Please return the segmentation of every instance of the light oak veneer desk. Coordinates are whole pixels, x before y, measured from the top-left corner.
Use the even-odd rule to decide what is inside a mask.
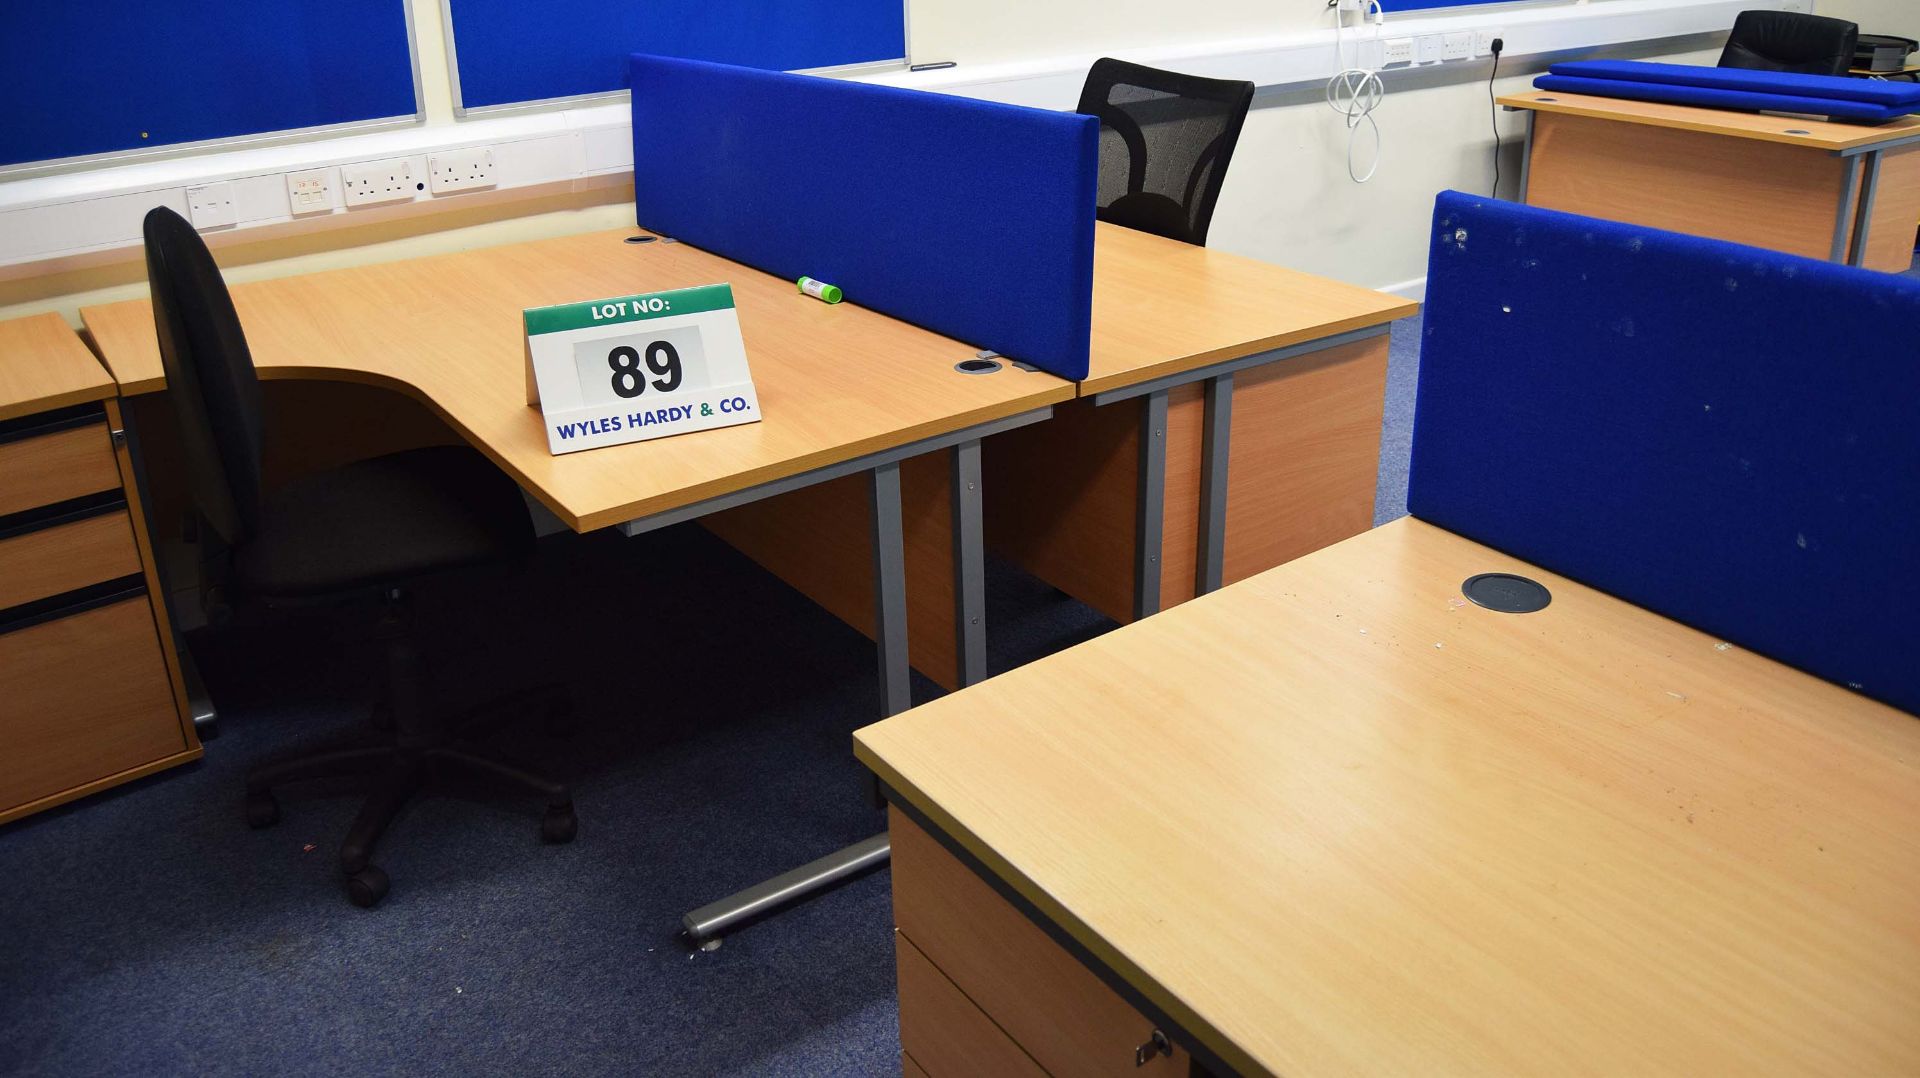
[[[1532,91],[1498,98],[1503,107],[1527,112],[1528,138],[1520,184],[1520,201],[1553,209],[1727,240],[1891,272],[1903,271],[1911,264],[1915,222],[1920,220],[1920,116],[1874,126],[1546,91]]]
[[[575,531],[617,526],[631,535],[844,478],[860,492],[860,503],[840,526],[865,538],[836,564],[859,564],[869,605],[864,624],[879,643],[882,714],[903,710],[910,703],[901,461],[946,458],[955,475],[952,506],[939,506],[949,582],[957,613],[980,630],[959,635],[964,661],[984,670],[984,600],[978,440],[1043,418],[1074,393],[1071,382],[1010,368],[983,378],[954,369],[974,353],[964,345],[850,304],[827,306],[798,293],[793,285],[683,244],[623,242],[631,230],[588,234],[232,286],[233,299],[262,379],[337,380],[391,389],[418,400]],[[731,283],[764,419],[757,423],[558,456],[550,454],[539,411],[525,403],[523,308],[719,282]],[[165,387],[148,300],[83,309],[85,325],[126,395]],[[801,875],[819,885],[886,859],[884,835],[809,866]],[[784,877],[723,903],[700,920],[713,934],[791,889]],[[326,438],[326,417],[308,416],[309,436]]]
[[[855,306],[818,304],[788,283],[680,243],[625,244],[621,230],[234,286],[234,299],[263,379],[342,380],[396,390],[420,401],[577,531],[615,525],[630,534],[693,518],[881,644],[885,714],[907,707],[906,656],[943,686],[967,685],[986,676],[982,515],[998,549],[1039,576],[1123,619],[1196,594],[1196,571],[1231,580],[1366,529],[1372,518],[1389,323],[1418,305],[1384,294],[1103,224],[1097,236],[1092,377],[1082,387],[1010,365],[985,377],[953,370],[974,349]],[[522,393],[521,308],[720,281],[732,282],[765,419],[760,423],[555,457]],[[83,309],[86,326],[128,395],[160,389],[164,382],[146,300]],[[1081,392],[1090,396],[1037,439],[1008,439]],[[1158,573],[1164,549],[1186,568],[1169,587],[1136,585]],[[311,413],[289,410],[310,441],[330,438]],[[1228,486],[1228,431],[1242,429]],[[1099,407],[1138,396],[1141,410]],[[1234,393],[1234,371],[1260,366]]]
[[[997,1058],[1059,1074],[1124,1072],[1156,1022],[1180,1052],[1244,1073],[1910,1074],[1920,1070],[1920,718],[1899,712],[1408,517],[1207,597],[859,731],[855,750],[894,791],[896,919],[900,929],[903,1046],[932,1078]],[[1460,598],[1466,576],[1517,571],[1550,587],[1552,604],[1535,614],[1493,613]]]

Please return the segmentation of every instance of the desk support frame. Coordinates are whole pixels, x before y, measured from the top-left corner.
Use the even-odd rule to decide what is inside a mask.
[[[1207,379],[1204,385],[1204,400],[1200,492],[1201,503],[1196,560],[1196,597],[1221,588],[1224,568],[1233,375],[1229,372]]]
[[[863,470],[870,472],[877,649],[883,718],[911,707],[904,538],[899,465],[906,458],[944,449],[952,452],[955,604],[960,632],[959,676],[963,686],[985,678],[985,610],[983,508],[979,441],[985,436],[1048,419],[1053,407],[1045,407],[739,492],[752,497],[724,496],[686,508],[710,512]],[[683,935],[692,943],[706,946],[736,927],[885,865],[891,856],[888,836],[883,832],[691,911],[682,918]],[[631,535],[664,525],[653,523],[658,517],[674,516],[670,523],[702,514],[674,510],[622,526]]]
[[[1203,381],[1202,473],[1199,514],[1199,546],[1196,562],[1196,592],[1201,595],[1218,589],[1223,579],[1231,431],[1231,405],[1235,372],[1390,334],[1392,323],[1383,323],[1244,356],[1090,395],[1095,408],[1143,397],[1140,432],[1140,460],[1136,526],[1134,621],[1150,616],[1160,609],[1168,394],[1175,387]]]
[[[1857,243],[1864,243],[1864,221],[1859,222],[1857,228],[1852,215],[1854,193],[1860,181],[1861,161],[1857,156],[1844,157],[1845,165],[1836,209],[1835,222],[1829,257],[1830,261],[1855,264],[1848,245],[1850,236]]]
[[[1146,394],[1143,402],[1139,443],[1139,459],[1136,519],[1136,560],[1134,578],[1133,620],[1138,621],[1158,612],[1160,607],[1166,456],[1165,434],[1168,410],[1168,389],[1161,388]]]
[[[1523,204],[1527,202],[1530,177],[1530,163],[1534,137],[1535,119],[1538,111],[1528,108],[1525,112],[1517,201]],[[1513,106],[1504,106],[1509,111],[1513,111]],[[1498,191],[1493,194],[1498,198]]]
[[[1865,256],[1871,217],[1875,206],[1882,156],[1877,152],[1865,156],[1863,177],[1860,189],[1860,205],[1853,222],[1850,251],[1846,259],[1848,265],[1861,266]],[[1850,157],[1849,162],[1861,160]],[[1851,175],[1854,170],[1850,167],[1847,172]]]

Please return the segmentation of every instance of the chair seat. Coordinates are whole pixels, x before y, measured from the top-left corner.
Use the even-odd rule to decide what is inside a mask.
[[[524,560],[531,552],[534,536],[530,515],[515,483],[479,453],[461,445],[412,450],[363,461],[297,480],[264,499],[256,533],[235,552],[237,581],[250,592],[265,597],[303,597],[398,585],[444,571]]]

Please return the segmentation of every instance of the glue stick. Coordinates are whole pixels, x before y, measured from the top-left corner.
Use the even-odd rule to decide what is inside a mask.
[[[842,301],[843,295],[842,290],[837,286],[804,276],[797,281],[800,292],[830,304],[836,304]]]

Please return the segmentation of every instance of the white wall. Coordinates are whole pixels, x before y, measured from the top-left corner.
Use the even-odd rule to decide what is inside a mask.
[[[1817,0],[1816,13],[1857,22],[1862,32],[1900,36],[1920,40],[1920,0]]]
[[[1387,100],[1377,113],[1385,143],[1379,173],[1369,185],[1355,185],[1345,177],[1345,128],[1310,86],[1266,92],[1256,99],[1214,221],[1210,242],[1217,247],[1375,287],[1415,284],[1424,274],[1425,233],[1433,196],[1443,188],[1490,189],[1494,117],[1486,96],[1484,60],[1393,75]],[[1090,56],[1323,31],[1333,16],[1320,0],[911,0],[910,51],[915,62],[954,60],[960,73],[998,64],[1062,62],[1038,104],[1070,109],[1084,63]],[[238,237],[220,249],[221,263],[240,281],[633,223],[630,196],[616,185],[522,200],[472,198],[469,209],[305,234],[282,232],[253,243]],[[79,306],[144,294],[144,270],[136,246],[103,260],[0,283],[0,318],[53,309],[75,320]],[[412,0],[420,45],[427,129],[454,129],[436,0]],[[1497,121],[1510,142],[1503,170],[1509,195],[1517,169],[1518,118],[1502,114]],[[1524,88],[1537,68],[1508,61],[1497,92]],[[1906,8],[1914,0],[1825,0],[1827,6]],[[1213,66],[1206,73],[1272,81]],[[1712,51],[1671,57],[1711,63]],[[1539,11],[1537,3],[1481,11]],[[1662,56],[1645,48],[1615,54]],[[1592,11],[1617,1],[1595,0]]]
[[[1508,146],[1502,164],[1502,193],[1514,195],[1521,121],[1516,115],[1495,114],[1487,97],[1488,62],[1457,63],[1389,79],[1388,97],[1376,113],[1383,141],[1379,171],[1366,185],[1350,182],[1345,165],[1347,138],[1341,117],[1328,108],[1315,87],[1257,96],[1228,176],[1210,233],[1208,245],[1373,287],[1405,287],[1423,279],[1427,224],[1435,194],[1447,188],[1491,192],[1495,122]],[[916,64],[947,59],[966,67],[1062,55],[1110,53],[1127,59],[1128,51],[1331,28],[1333,16],[1322,0],[1053,0],[1031,4],[1010,0],[913,0],[910,51]],[[1617,50],[1609,54],[1712,64],[1718,45],[1703,51]],[[1503,64],[1496,95],[1526,89],[1541,66],[1509,63]],[[1417,24],[1418,14],[1389,18],[1388,32]],[[1920,0],[1856,0],[1904,4]],[[1046,103],[1071,108],[1071,99]]]

